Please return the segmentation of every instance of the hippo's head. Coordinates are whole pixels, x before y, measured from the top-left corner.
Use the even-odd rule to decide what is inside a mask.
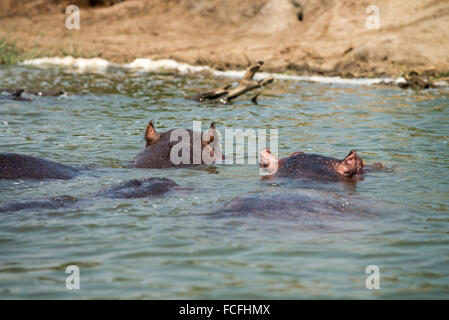
[[[207,164],[215,163],[219,159],[224,160],[225,158],[220,149],[219,139],[219,135],[215,127],[215,122],[212,122],[210,127],[201,137],[201,144],[202,160]],[[150,120],[145,131],[146,148],[156,145],[162,146],[166,146],[170,148],[173,146],[171,139],[171,134],[173,131],[180,130],[184,133],[190,134],[183,143],[187,143],[187,145],[191,150],[198,147],[195,142],[192,141],[192,136],[193,134],[191,130],[183,129],[175,129],[158,134],[154,126],[153,121]],[[177,138],[179,143],[182,139],[182,135]],[[170,136],[170,140],[166,138]]]
[[[268,174],[272,175],[276,173],[278,169],[279,165],[279,160],[274,154],[273,155],[269,149],[265,149],[261,151],[260,156],[260,160],[259,165],[262,170]]]
[[[364,160],[360,157],[358,155],[355,150],[351,150],[347,156],[342,160],[335,164],[335,170],[340,174],[347,177],[351,177],[352,175],[362,173],[362,169],[366,164]]]

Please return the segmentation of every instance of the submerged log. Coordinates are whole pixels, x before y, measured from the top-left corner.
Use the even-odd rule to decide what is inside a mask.
[[[211,91],[209,91],[195,95],[188,98],[193,100],[203,102],[201,101],[216,102],[226,104],[232,100],[244,94],[249,91],[254,89],[261,88],[273,82],[273,77],[269,76],[259,81],[253,80],[254,75],[259,71],[263,64],[263,61],[259,61],[251,65],[247,68],[244,75],[242,79],[239,83],[237,87],[233,88],[231,84],[228,84]],[[258,97],[261,93],[257,93],[251,100],[256,103]]]
[[[25,92],[24,91],[23,89],[3,90],[0,89],[0,98],[4,99],[8,99],[22,101],[30,101],[33,99],[24,97],[21,95]],[[6,93],[7,95],[3,94]]]
[[[0,98],[4,99],[8,99],[24,101],[29,101],[34,100],[30,97],[24,97],[23,94],[29,95],[42,96],[48,96],[55,97],[68,94],[64,91],[62,90],[36,90],[14,89],[0,89]]]

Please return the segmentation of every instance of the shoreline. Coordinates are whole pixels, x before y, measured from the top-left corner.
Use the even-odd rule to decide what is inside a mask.
[[[69,56],[64,58],[56,57],[48,57],[26,60],[20,63],[19,65],[43,68],[53,66],[68,68],[80,73],[91,72],[102,72],[114,69],[119,69],[127,71],[153,72],[156,73],[161,72],[178,73],[182,75],[189,74],[209,74],[216,77],[239,79],[243,76],[245,70],[217,70],[205,65],[201,66],[195,66],[169,59],[164,59],[154,60],[146,58],[138,58],[130,63],[119,64],[100,58],[76,58]],[[275,72],[269,72],[261,71],[256,74],[254,80],[260,80],[268,76],[272,76],[276,80],[280,80],[321,83],[330,84],[365,85],[397,85],[406,83],[408,81],[403,77],[392,78],[390,77],[377,77],[369,78],[365,77],[355,78],[344,78],[340,76],[327,76],[313,75],[309,76],[288,74]],[[449,85],[448,81],[440,81],[435,83],[437,87],[443,87]]]
[[[316,2],[303,0],[255,0],[251,2],[211,0],[164,1],[160,0],[126,0],[113,6],[99,7],[80,6],[80,30],[70,30],[66,28],[65,0],[54,0],[52,4],[45,0],[28,0],[18,4],[8,0],[0,5],[0,38],[6,35],[8,40],[15,41],[21,52],[35,52],[34,57],[60,57],[69,56],[89,58],[97,57],[118,64],[131,64],[139,58],[158,60],[167,59],[197,67],[205,66],[218,71],[241,70],[254,61],[265,61],[263,71],[294,76],[340,77],[344,79],[371,78],[400,78],[412,73],[431,80],[438,79],[449,80],[449,2],[427,0],[412,0],[404,3],[399,0],[379,1],[381,25],[377,31],[366,28],[366,5],[357,0]],[[291,3],[301,1],[300,9]],[[302,21],[298,20],[298,9],[302,14]]]

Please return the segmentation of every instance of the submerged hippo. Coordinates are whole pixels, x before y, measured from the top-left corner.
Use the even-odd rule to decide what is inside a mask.
[[[251,192],[238,196],[229,201],[220,208],[206,215],[216,219],[234,219],[232,226],[238,226],[246,222],[252,228],[267,227],[277,233],[285,227],[303,231],[310,230],[327,230],[344,229],[349,230],[370,228],[381,218],[392,216],[398,212],[397,208],[392,204],[352,194],[313,189],[273,187],[267,190]],[[268,224],[259,223],[267,220]],[[227,225],[231,225],[228,221]]]
[[[357,174],[361,174],[366,163],[358,155],[355,150],[351,150],[347,156],[341,160],[314,154],[308,154],[298,151],[285,158],[279,160],[269,149],[265,149],[260,154],[260,167],[271,176],[282,177],[301,178],[328,181],[338,181],[342,179],[348,179]]]
[[[182,188],[176,183],[172,180],[162,177],[154,177],[142,180],[134,179],[124,182],[100,192],[97,196],[101,197],[110,198],[138,198],[158,196],[174,190],[178,190]]]
[[[218,139],[218,135],[215,129],[215,122],[212,123],[208,132],[204,134],[187,129],[173,129],[159,133],[155,129],[152,121],[149,121],[145,132],[146,148],[138,154],[131,163],[131,167],[142,168],[164,168],[197,164],[210,164],[215,163],[218,158],[224,159],[217,145]]]
[[[279,216],[279,215],[296,217],[313,216],[315,220],[316,218],[326,218],[326,216],[340,216],[347,212],[354,211],[360,214],[368,210],[363,209],[366,205],[365,199],[355,196],[340,194],[328,191],[324,191],[309,189],[285,188],[276,188],[273,190],[267,190],[250,192],[237,197],[225,204],[223,208],[216,212],[223,214],[252,215],[262,217]]]
[[[68,196],[58,196],[60,197],[45,198],[25,200],[21,200],[15,201],[16,200],[7,201],[0,205],[0,213],[11,212],[18,211],[26,209],[55,209],[74,204],[79,200],[75,198]]]
[[[176,183],[169,179],[161,177],[153,177],[141,180],[135,179],[130,180],[111,187],[104,190],[95,195],[95,198],[110,198],[114,199],[127,198],[127,199],[160,196],[170,192],[183,189]],[[68,196],[60,196],[56,197],[16,201],[8,201],[0,205],[0,213],[17,211],[25,209],[53,209],[70,206],[83,201],[87,201],[87,199],[78,199]]]
[[[0,179],[65,179],[63,180],[71,179],[78,175],[82,170],[82,168],[73,167],[65,165],[52,161],[32,156],[12,153],[0,153]]]

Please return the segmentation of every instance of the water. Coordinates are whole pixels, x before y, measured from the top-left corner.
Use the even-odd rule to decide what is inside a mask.
[[[229,79],[195,76],[116,71],[82,74],[58,68],[1,67],[0,71],[1,87],[25,87],[29,89],[62,89],[80,94],[66,97],[40,97],[31,102],[0,100],[0,151],[34,155],[72,165],[88,165],[97,169],[92,173],[67,181],[0,181],[0,203],[7,200],[65,195],[86,198],[104,188],[132,178],[164,176],[194,191],[161,198],[124,200],[102,199],[77,207],[52,210],[28,210],[0,216],[0,298],[86,299],[97,298],[137,298],[149,299],[172,298],[288,298],[375,298],[447,298],[449,291],[449,169],[449,90],[444,88],[417,92],[388,88],[278,81],[265,89],[256,106],[242,98],[231,105],[200,104],[184,99],[182,93],[190,94],[229,82]],[[193,120],[203,121],[203,129],[216,120],[218,128],[277,128],[279,132],[279,154],[285,156],[298,150],[342,158],[353,148],[369,163],[381,161],[387,166],[398,165],[395,173],[374,172],[355,185],[333,184],[309,187],[368,199],[366,206],[378,202],[376,217],[366,218],[354,213],[354,218],[329,224],[324,228],[311,228],[298,221],[274,215],[268,219],[255,216],[213,217],[205,213],[217,210],[226,202],[241,194],[257,190],[291,188],[289,184],[261,181],[257,165],[241,165],[159,170],[127,169],[125,164],[144,148],[143,131],[149,119],[154,119],[160,132],[175,127],[191,128]],[[380,268],[380,290],[371,291],[365,288],[366,266],[375,264]],[[81,290],[67,290],[65,268],[71,264],[80,266]]]

